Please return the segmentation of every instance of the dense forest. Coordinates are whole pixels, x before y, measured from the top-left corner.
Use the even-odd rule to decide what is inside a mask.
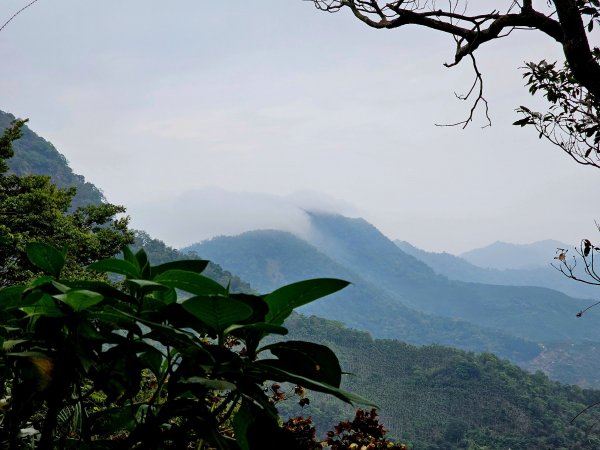
[[[304,339],[327,344],[339,356],[345,371],[350,372],[344,379],[344,387],[372,399],[381,407],[380,414],[391,436],[411,444],[410,448],[431,450],[460,449],[594,449],[600,446],[599,422],[600,411],[593,410],[571,422],[573,418],[589,404],[600,400],[600,392],[587,390],[574,386],[564,386],[550,380],[540,372],[530,374],[512,364],[489,353],[475,354],[435,345],[418,347],[392,340],[375,340],[367,333],[349,329],[340,323],[319,318],[294,315],[286,324],[290,330],[289,339]],[[340,415],[350,416],[351,409],[326,397],[309,395],[311,402],[309,408],[287,403],[282,407],[286,414],[294,415],[299,414],[311,415],[322,431],[329,428]]]

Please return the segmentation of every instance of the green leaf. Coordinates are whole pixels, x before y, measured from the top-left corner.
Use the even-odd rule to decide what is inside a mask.
[[[244,320],[250,317],[253,313],[252,308],[241,301],[224,297],[203,296],[201,297],[193,297],[183,302],[182,307],[191,314],[207,325],[218,333],[222,333],[227,327]]]
[[[168,286],[162,284],[147,280],[141,279],[127,279],[125,283],[132,285],[141,290],[141,292],[146,293],[157,291],[166,291],[170,289]]]
[[[151,279],[153,279],[157,276],[167,271],[172,270],[181,270],[193,272],[200,273],[204,271],[209,262],[205,260],[180,260],[162,264],[151,268]]]
[[[122,259],[111,258],[95,262],[86,267],[90,270],[101,272],[105,272],[114,273],[118,274],[123,275],[129,278],[140,278],[139,268],[130,262]]]
[[[280,288],[265,296],[265,300],[269,306],[270,310],[266,318],[265,322],[281,325],[294,309],[318,299],[338,291],[351,284],[344,280],[325,278],[297,282]]]
[[[61,282],[73,289],[81,289],[88,290],[100,293],[105,297],[110,297],[129,303],[136,303],[135,298],[121,291],[110,284],[100,281],[77,280],[73,281],[69,280],[61,280]]]
[[[79,312],[89,308],[101,302],[104,297],[100,294],[96,292],[85,290],[71,290],[66,293],[53,296],[54,297],[70,306],[74,311]]]
[[[378,406],[365,398],[356,394],[351,393],[319,381],[313,380],[297,374],[291,373],[272,364],[274,360],[261,360],[254,364],[254,368],[259,368],[264,372],[266,379],[281,382],[291,382],[312,390],[332,395],[345,402],[354,405],[358,404],[361,405],[370,406],[378,408]]]
[[[236,441],[242,450],[251,450],[248,441],[248,432],[250,425],[254,422],[254,417],[246,399],[244,400],[233,420],[233,427],[236,439]]]
[[[65,315],[56,304],[53,298],[46,294],[43,294],[33,305],[22,307],[21,310],[31,317],[35,316],[56,317],[62,317]]]
[[[137,270],[139,272],[141,268],[139,264],[138,260],[132,251],[129,247],[125,246],[122,250],[124,260],[132,264]]]
[[[273,364],[289,372],[293,373],[337,387],[340,386],[342,372],[337,357],[333,351],[326,346],[314,343],[301,341],[286,341],[265,346],[259,352],[268,350],[274,355],[278,357],[279,361],[273,361]]]
[[[22,294],[26,288],[23,286],[11,286],[0,290],[0,310],[6,310],[19,307],[22,298]]]
[[[256,332],[268,334],[273,334],[284,335],[288,334],[288,329],[282,326],[275,325],[268,323],[261,322],[259,323],[255,323],[243,325],[232,325],[225,330],[225,334],[231,334],[234,336],[239,337],[243,335],[248,331],[252,332]]]
[[[145,367],[149,368],[159,380],[162,374],[161,368],[164,358],[160,351],[156,349],[149,349],[139,355],[140,360]]]
[[[206,379],[206,378],[195,376],[189,378],[181,380],[181,383],[186,384],[199,384],[204,386],[209,389],[218,390],[227,390],[232,391],[237,389],[236,385],[230,382],[223,380]]]
[[[35,266],[41,269],[46,273],[58,278],[65,263],[65,252],[62,252],[47,244],[36,242],[32,242],[26,245],[26,252],[29,259]]]
[[[226,295],[227,291],[218,283],[208,278],[193,272],[181,270],[167,270],[154,278],[154,281],[159,283],[197,295]]]

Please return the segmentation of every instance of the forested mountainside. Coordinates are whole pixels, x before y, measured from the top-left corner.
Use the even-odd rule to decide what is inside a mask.
[[[403,300],[408,306],[426,313],[465,320],[480,326],[499,329],[517,336],[538,341],[557,342],[581,339],[600,340],[600,329],[594,325],[600,321],[600,310],[590,310],[587,320],[578,320],[575,313],[589,305],[589,300],[574,299],[559,292],[544,288],[513,286],[503,286],[455,281],[435,274],[431,268],[415,258],[403,252],[390,240],[365,220],[327,214],[311,214],[312,234],[309,240],[313,245],[336,261],[352,268],[363,277]]]
[[[321,274],[338,273],[332,267],[340,267],[350,272],[346,275],[359,287],[368,285],[386,293],[393,302],[427,314],[465,321],[489,329],[494,329],[525,339],[537,342],[560,342],[581,339],[600,340],[600,329],[594,325],[600,318],[600,311],[589,310],[590,315],[583,321],[576,318],[575,313],[589,304],[588,300],[574,299],[553,290],[542,288],[487,285],[454,281],[435,274],[433,270],[413,257],[406,254],[371,225],[361,219],[349,219],[345,217],[313,214],[311,218],[316,238],[311,238],[314,246],[281,232],[251,232],[232,237],[219,237],[189,247],[247,280],[259,289],[264,281],[287,273],[287,280],[303,276],[308,269]],[[385,309],[371,308],[371,315],[382,321],[393,321],[398,319]],[[367,295],[370,303],[373,295]],[[311,312],[322,314],[321,310]],[[376,336],[383,337],[380,331]]]
[[[418,248],[405,241],[395,240],[395,244],[404,252],[416,258],[429,266],[438,274],[443,275],[453,280],[491,284],[522,286],[533,286],[544,287],[556,290],[577,298],[595,298],[600,291],[598,287],[574,281],[564,276],[549,264],[553,261],[552,257],[541,260],[542,267],[538,267],[526,269],[491,269],[477,266],[460,257],[446,253],[428,252]],[[545,248],[551,255],[555,248],[549,245],[556,244],[556,241],[542,241],[550,247]]]
[[[319,318],[294,315],[286,323],[290,330],[289,339],[299,339],[322,343],[333,349],[340,358],[344,370],[352,373],[344,378],[344,386],[369,398],[381,407],[380,416],[392,436],[410,444],[410,448],[415,450],[486,449],[570,449],[600,449],[599,428],[600,410],[593,409],[569,423],[586,406],[600,400],[600,391],[584,390],[575,386],[564,386],[549,380],[543,373],[530,374],[490,354],[475,354],[439,346],[417,347],[390,340],[374,340],[366,333],[348,329],[340,323]],[[351,410],[340,403],[325,397],[309,394],[310,406],[302,408],[290,400],[279,408],[289,415],[311,415],[321,430],[325,430],[340,417],[351,417]]]
[[[21,176],[30,174],[51,176],[52,181],[61,188],[75,187],[77,192],[72,203],[72,207],[83,206],[89,204],[97,204],[105,201],[102,191],[92,183],[86,181],[84,176],[74,173],[69,166],[66,158],[49,142],[36,134],[26,125],[23,129],[23,136],[14,143],[14,156],[7,160],[11,172]],[[152,263],[157,264],[187,257],[177,250],[170,247],[160,240],[152,238],[146,231],[135,230],[135,242],[133,247],[137,249],[144,247],[148,253]],[[230,289],[234,292],[251,292],[250,284],[244,282],[238,277],[224,271],[216,264],[210,263],[205,271],[206,275],[225,286],[230,284]],[[12,114],[0,111],[0,132],[7,128],[16,117]]]
[[[536,343],[509,335],[500,331],[482,328],[461,320],[452,320],[434,315],[421,313],[406,306],[398,296],[394,296],[380,288],[378,284],[369,282],[362,278],[361,274],[339,264],[306,242],[287,232],[270,230],[248,232],[234,237],[220,237],[189,247],[183,251],[193,251],[248,280],[253,287],[261,292],[268,292],[284,284],[315,277],[332,277],[350,280],[352,284],[335,295],[303,307],[302,312],[342,321],[351,327],[370,331],[374,336],[397,339],[416,344],[438,343],[476,351],[490,351],[519,362],[528,361],[539,354],[541,347]]]
[[[14,143],[14,156],[7,161],[11,172],[20,175],[34,174],[51,176],[53,183],[62,188],[75,187],[77,191],[72,203],[72,207],[76,207],[91,204],[96,204],[105,200],[101,190],[91,183],[87,182],[84,176],[74,173],[70,167],[66,159],[52,144],[33,132],[25,125],[22,138]],[[0,111],[0,132],[7,128],[16,117],[12,114]]]
[[[254,231],[231,237],[220,237],[188,247],[207,258],[216,261],[225,268],[247,280],[260,291],[267,291],[280,282],[291,282],[308,276],[334,276],[351,280],[354,284],[328,301],[317,302],[304,312],[342,321],[354,328],[369,330],[374,336],[398,339],[415,344],[436,343],[476,351],[489,350],[533,370],[540,369],[553,378],[567,382],[576,382],[586,386],[599,386],[592,364],[585,363],[584,349],[598,341],[598,311],[591,310],[580,320],[574,315],[589,301],[573,299],[550,289],[526,287],[496,286],[452,281],[439,275],[417,259],[404,253],[371,225],[360,219],[349,219],[339,216],[313,215],[313,246],[295,236],[279,231]],[[562,364],[563,359],[581,361],[580,365]],[[556,352],[557,348],[569,348],[568,352]],[[556,355],[559,359],[548,359]]]

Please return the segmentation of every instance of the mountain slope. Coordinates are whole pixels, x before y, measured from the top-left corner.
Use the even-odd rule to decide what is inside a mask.
[[[454,281],[437,274],[427,265],[402,251],[372,225],[362,219],[352,219],[337,215],[323,214],[311,214],[312,226],[309,241],[335,261],[358,272],[364,279],[382,288],[389,294],[401,299],[408,306],[423,312],[460,320],[464,320],[483,327],[501,330],[522,338],[538,341],[555,342],[588,339],[600,341],[600,329],[594,326],[600,319],[600,311],[591,310],[587,321],[576,320],[575,313],[589,305],[589,300],[575,299],[547,288],[489,285]]]
[[[77,193],[73,200],[72,205],[74,207],[100,203],[104,201],[104,197],[100,189],[91,183],[87,182],[83,176],[73,172],[66,159],[52,144],[31,131],[26,125],[23,129],[23,137],[13,144],[15,155],[7,161],[11,172],[21,176],[30,174],[51,176],[53,182],[61,188],[76,187]],[[9,126],[16,117],[11,114],[0,111],[0,133]]]
[[[261,292],[268,292],[282,285],[309,278],[326,277],[342,278],[351,281],[352,285],[338,293],[303,307],[301,312],[342,321],[351,327],[370,331],[374,336],[399,339],[416,344],[438,343],[476,351],[492,351],[517,361],[525,361],[539,353],[540,349],[537,344],[496,331],[478,327],[464,321],[448,319],[420,313],[404,305],[397,296],[392,296],[377,285],[367,281],[359,274],[335,262],[304,241],[287,232],[268,230],[261,230],[244,233],[233,237],[218,237],[189,247],[183,251],[193,251],[205,258],[211,260],[248,281]]]
[[[474,265],[485,268],[503,269],[528,269],[546,266],[552,259],[557,248],[561,248],[565,249],[571,247],[566,244],[553,240],[545,240],[522,245],[503,242],[498,241],[488,246],[468,251],[463,253],[459,256]]]
[[[521,286],[533,286],[544,287],[556,290],[577,298],[593,298],[600,293],[600,288],[583,283],[576,282],[562,275],[550,265],[550,261],[543,267],[528,269],[504,269],[504,270],[484,268],[474,265],[459,257],[446,253],[427,252],[417,248],[405,241],[397,240],[393,242],[404,252],[416,258],[429,266],[438,274],[443,275],[453,280],[490,284]]]
[[[587,405],[600,400],[600,391],[588,391],[572,386],[564,386],[550,381],[540,373],[532,375],[507,362],[489,354],[476,355],[453,349],[437,346],[416,347],[391,340],[373,340],[367,333],[349,330],[337,322],[326,321],[319,318],[294,315],[285,324],[290,330],[289,339],[308,340],[326,345],[339,356],[343,370],[353,374],[344,378],[343,387],[367,397],[379,405],[382,421],[392,436],[409,442],[412,450],[433,449],[540,449],[600,449],[597,424],[600,417],[600,409],[591,410],[591,416],[582,415],[571,425],[570,420]],[[329,429],[337,418],[351,418],[352,408],[344,408],[338,401],[309,393],[310,406],[303,408],[291,403],[281,405],[281,409],[291,415],[311,415],[321,430]]]

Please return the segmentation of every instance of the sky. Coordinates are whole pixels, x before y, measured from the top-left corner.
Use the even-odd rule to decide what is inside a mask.
[[[546,36],[533,32],[520,32],[480,48],[479,60],[493,124],[487,128],[482,113],[467,129],[434,125],[461,121],[471,107],[454,96],[467,91],[473,79],[468,64],[449,69],[442,64],[453,60],[453,40],[425,29],[371,30],[347,13],[325,14],[303,0],[232,0],[225,2],[130,0],[40,0],[17,17],[0,34],[0,109],[30,119],[30,127],[66,156],[72,168],[102,189],[109,202],[126,205],[134,226],[177,247],[222,234],[234,234],[256,228],[277,228],[298,231],[307,225],[303,209],[316,209],[365,218],[390,238],[405,240],[425,250],[458,253],[498,241],[526,243],[549,238],[575,244],[582,238],[595,238],[600,171],[578,165],[550,144],[538,139],[536,131],[512,126],[517,105],[544,106],[524,89],[520,68],[526,60],[560,59],[560,48]],[[3,0],[0,6],[0,23],[29,2],[21,0]]]

